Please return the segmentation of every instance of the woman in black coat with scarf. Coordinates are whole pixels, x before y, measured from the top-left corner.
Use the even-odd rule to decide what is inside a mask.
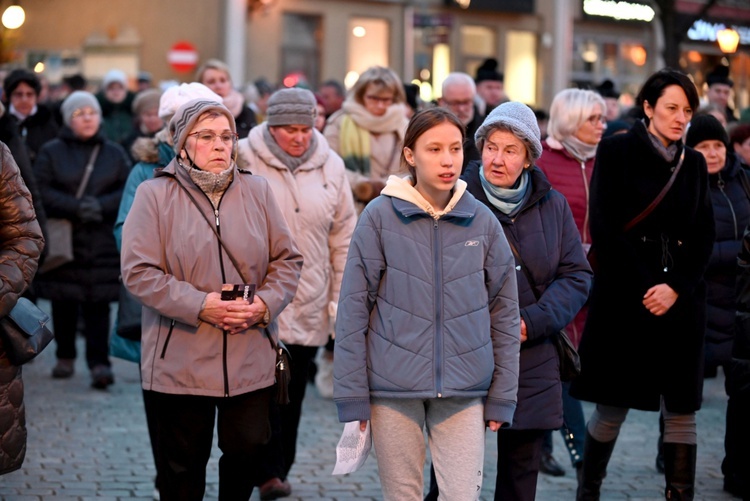
[[[587,426],[582,474],[577,499],[596,501],[616,439],[629,408],[653,411],[661,410],[665,418],[664,453],[665,457],[666,499],[693,499],[697,439],[694,413],[700,408],[703,383],[703,352],[705,328],[705,285],[702,278],[714,243],[714,225],[705,160],[701,154],[684,146],[682,139],[685,129],[699,103],[695,86],[683,73],[666,69],[651,75],[636,98],[647,118],[636,123],[629,132],[603,140],[598,149],[591,189],[590,228],[598,265],[591,296],[589,315],[580,346],[582,375],[572,383],[571,396],[598,404]],[[655,200],[676,171],[673,185],[652,212],[625,232],[625,227]]]
[[[53,321],[57,347],[57,363],[52,372],[54,378],[70,378],[73,374],[76,355],[75,341],[79,312],[83,316],[87,366],[91,369],[92,386],[102,390],[114,382],[108,354],[109,302],[118,300],[120,266],[119,255],[113,234],[114,224],[130,166],[126,153],[121,146],[105,138],[101,129],[101,110],[95,97],[88,92],[76,91],[66,98],[61,108],[65,124],[58,138],[46,143],[40,150],[34,166],[34,170],[48,218],[61,218],[69,220],[73,226],[72,235],[74,260],[59,267],[39,274],[35,282],[36,291],[40,297],[51,300]],[[85,168],[96,146],[100,146],[89,181],[81,198],[76,200],[76,193],[84,175]]]

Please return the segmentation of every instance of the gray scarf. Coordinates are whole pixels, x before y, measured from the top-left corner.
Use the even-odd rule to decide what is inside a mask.
[[[480,166],[479,170],[481,185],[490,203],[500,211],[509,216],[515,213],[521,206],[526,197],[530,185],[529,178],[529,173],[527,169],[524,169],[516,184],[516,188],[502,188],[491,184],[485,177],[483,169]]]
[[[271,134],[269,128],[266,126],[263,130],[263,138],[266,145],[269,149],[272,155],[278,159],[281,163],[289,168],[293,172],[301,165],[311,158],[317,148],[317,138],[315,134],[312,135],[308,148],[301,156],[297,157],[292,156],[287,153],[280,147]]]
[[[233,178],[233,172],[234,164],[224,171],[218,173],[214,173],[202,170],[196,167],[189,167],[184,165],[181,161],[177,163],[185,169],[193,181],[207,196],[210,200],[214,208],[218,208],[218,204]]]
[[[674,141],[665,147],[659,138],[650,132],[646,124],[645,120],[641,120],[641,121],[645,128],[652,145],[657,153],[668,162],[672,163],[680,147],[681,141]]]
[[[566,150],[578,160],[582,162],[594,157],[596,154],[597,144],[592,145],[583,142],[574,136],[570,136],[562,141],[560,141]]]

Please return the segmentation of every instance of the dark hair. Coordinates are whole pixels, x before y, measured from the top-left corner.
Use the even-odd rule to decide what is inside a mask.
[[[329,79],[322,83],[319,88],[326,87],[330,87],[336,90],[337,95],[341,97],[345,97],[346,91],[343,85],[338,81],[333,79]]]
[[[418,139],[429,130],[443,123],[447,122],[456,126],[461,131],[461,141],[463,145],[465,138],[465,128],[462,122],[452,112],[447,109],[438,107],[434,107],[417,112],[410,120],[404,137],[402,150],[400,160],[402,168],[406,168],[412,176],[416,183],[416,170],[406,160],[403,149],[408,148],[413,150]]]
[[[3,83],[3,88],[5,95],[6,102],[10,102],[11,93],[17,88],[20,83],[25,83],[32,88],[36,95],[38,96],[41,90],[41,84],[36,74],[25,69],[15,69],[7,75]]]
[[[80,74],[75,74],[63,78],[63,82],[73,91],[78,90],[85,90],[87,83],[86,79]]]
[[[413,83],[404,83],[404,90],[406,98],[406,102],[409,106],[414,112],[418,111],[419,106],[418,102],[419,90],[419,86]]]
[[[690,80],[688,76],[681,72],[670,68],[665,68],[651,75],[643,85],[636,99],[636,104],[638,108],[643,109],[644,103],[648,102],[651,107],[655,107],[658,100],[663,94],[665,89],[670,86],[675,85],[679,86],[684,92],[690,106],[694,111],[698,109],[700,103],[698,93],[694,83]],[[649,118],[646,118],[647,123]]]
[[[750,136],[750,124],[741,124],[734,127],[731,132],[730,137],[730,144],[738,143],[740,144],[747,140]]]

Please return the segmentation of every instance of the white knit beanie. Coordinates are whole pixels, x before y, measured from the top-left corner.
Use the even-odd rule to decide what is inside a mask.
[[[479,145],[480,139],[484,140],[491,129],[499,125],[503,125],[507,126],[531,148],[532,161],[538,160],[542,153],[542,146],[540,138],[541,134],[536,117],[531,108],[524,104],[519,102],[505,102],[492,110],[477,130],[475,134],[475,141]]]
[[[128,83],[126,74],[122,70],[116,69],[112,69],[107,72],[103,78],[102,84],[102,88],[105,89],[112,83],[119,83],[127,88]]]
[[[183,148],[189,134],[201,116],[206,113],[212,111],[222,114],[227,117],[232,132],[236,133],[236,127],[234,118],[227,108],[223,104],[207,99],[200,98],[189,101],[178,108],[169,124],[169,132],[173,139],[174,151],[178,156]]]
[[[165,90],[160,99],[158,113],[159,117],[166,121],[170,120],[176,112],[179,107],[191,100],[201,98],[220,103],[222,103],[222,98],[204,85],[196,82],[190,83],[182,83],[181,85],[171,87]]]

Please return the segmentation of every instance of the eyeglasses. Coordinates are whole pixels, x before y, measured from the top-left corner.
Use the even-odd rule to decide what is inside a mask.
[[[200,143],[206,145],[212,145],[218,136],[223,144],[230,144],[238,138],[237,134],[230,131],[224,131],[220,133],[215,132],[210,130],[202,130],[190,134],[187,136],[195,136]]]
[[[371,95],[365,95],[365,99],[371,101],[371,102],[388,106],[393,103],[393,97],[383,97]]]
[[[466,107],[470,107],[474,105],[474,101],[470,99],[469,100],[455,101],[451,101],[443,99],[443,103],[444,102],[446,106],[456,108]]]
[[[600,114],[596,114],[598,115],[592,115],[587,118],[588,123],[594,126],[598,125],[600,123],[606,126],[607,122],[606,117]]]
[[[90,108],[88,109],[77,109],[71,113],[71,119],[80,118],[78,117],[89,118],[99,117],[99,112]]]

